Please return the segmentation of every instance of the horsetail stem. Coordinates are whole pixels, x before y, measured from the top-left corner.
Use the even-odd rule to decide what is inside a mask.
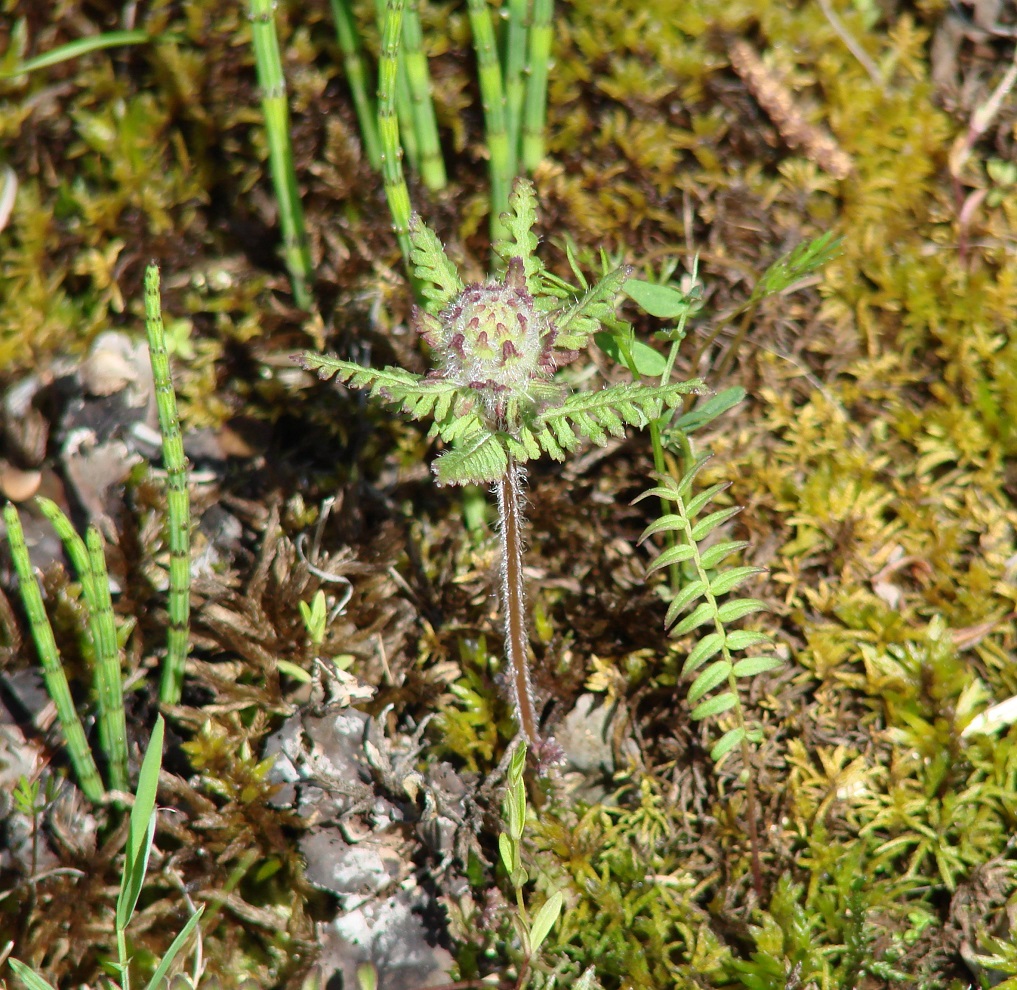
[[[309,309],[312,303],[310,284],[313,280],[313,271],[292,152],[287,94],[273,12],[273,0],[252,0],[251,7],[252,36],[258,81],[262,95],[262,105],[269,150],[269,165],[279,212],[279,221],[283,236],[283,258],[290,276],[294,299],[300,308]]]
[[[91,802],[100,802],[104,795],[104,788],[73,701],[66,675],[61,662],[50,623],[43,604],[41,593],[32,569],[18,513],[13,505],[7,504],[3,510],[11,556],[18,579],[20,595],[29,620],[32,636],[38,651],[47,691],[55,706],[69,755],[82,791]]]
[[[170,370],[160,303],[160,280],[158,267],[150,264],[145,275],[145,300],[146,322],[167,481],[167,539],[170,555],[169,572],[167,650],[160,685],[160,701],[165,704],[179,704],[185,667],[189,647],[190,583],[190,504],[186,465],[174,390]]]

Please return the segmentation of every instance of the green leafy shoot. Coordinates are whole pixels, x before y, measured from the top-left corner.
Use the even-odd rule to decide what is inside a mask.
[[[676,639],[703,629],[686,654],[682,675],[692,680],[687,692],[691,720],[702,721],[730,713],[727,726],[711,748],[711,758],[718,763],[738,749],[747,775],[748,816],[755,885],[761,890],[761,876],[755,818],[755,793],[750,744],[759,744],[763,731],[751,722],[740,697],[741,682],[782,665],[781,659],[773,654],[750,653],[742,658],[737,655],[769,642],[765,634],[751,630],[730,629],[730,624],[766,609],[765,603],[753,598],[729,598],[725,597],[764,569],[750,566],[724,567],[726,559],[748,546],[744,541],[725,539],[719,530],[741,510],[733,506],[702,513],[729,485],[719,483],[693,495],[693,483],[708,459],[701,457],[679,482],[666,476],[660,484],[637,498],[658,497],[674,507],[674,511],[658,519],[644,530],[641,541],[660,533],[675,533],[677,540],[655,558],[647,573],[678,565],[686,567],[686,581],[673,589],[664,622]]]
[[[133,916],[145,880],[157,819],[156,801],[164,735],[164,719],[159,715],[143,759],[129,824],[124,863],[115,914],[115,925],[117,945],[117,959],[108,965],[119,975],[119,990],[130,990],[130,954],[127,943],[126,930]],[[192,914],[163,956],[147,984],[145,990],[160,990],[165,984],[172,964],[194,931],[204,911],[203,906]],[[22,962],[13,958],[8,961],[14,973],[30,990],[53,990],[51,985]]]
[[[527,814],[526,790],[523,777],[526,759],[526,745],[520,743],[512,753],[507,774],[507,785],[503,802],[503,813],[506,829],[499,834],[499,856],[516,896],[516,912],[513,918],[523,944],[527,966],[537,953],[559,917],[564,904],[564,896],[561,891],[554,891],[531,918],[525,902],[523,889],[529,878],[521,860],[522,844]]]
[[[767,268],[753,290],[750,302],[757,302],[765,297],[783,292],[795,283],[819,270],[839,254],[842,239],[834,236],[833,232],[829,231],[812,240],[798,245]]]

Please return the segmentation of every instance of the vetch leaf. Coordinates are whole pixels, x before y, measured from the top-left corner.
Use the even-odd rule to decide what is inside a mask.
[[[706,570],[713,569],[728,556],[748,546],[747,541],[721,541],[702,551],[700,559],[702,567]]]
[[[714,577],[710,584],[710,591],[716,598],[727,593],[755,574],[763,573],[766,569],[752,566],[741,566],[722,572]]]
[[[645,281],[637,278],[628,278],[622,286],[622,291],[640,306],[649,315],[662,319],[676,319],[688,310],[690,303],[689,297],[678,288],[670,285],[662,285]]]
[[[687,434],[709,423],[728,410],[742,401],[746,394],[746,390],[738,385],[709,396],[701,400],[688,412],[677,418],[672,425],[673,429]]]
[[[773,655],[765,656],[761,655],[741,659],[734,665],[733,672],[736,677],[749,677],[782,666],[783,662],[780,657]]]
[[[667,360],[663,355],[652,347],[638,340],[632,340],[628,345],[635,371],[640,375],[658,378],[663,374],[667,366]],[[617,339],[613,334],[606,332],[594,334],[594,339],[599,348],[616,363],[625,367],[626,361],[622,349]]]
[[[731,663],[726,660],[718,660],[701,672],[688,689],[687,696],[688,703],[695,703],[701,697],[709,692],[722,683],[726,682],[732,669]]]
[[[710,752],[711,759],[715,762],[717,762],[735,747],[739,745],[746,736],[745,729],[739,726],[725,732],[718,741],[712,748]]]
[[[754,613],[767,610],[765,603],[755,599],[737,599],[723,603],[718,609],[718,619],[723,625]]]
[[[719,632],[713,632],[703,637],[690,652],[683,666],[682,671],[683,676],[692,673],[707,660],[717,654],[724,645],[724,636]]]
[[[726,641],[729,651],[734,652],[739,652],[753,646],[769,642],[769,637],[765,634],[752,630],[737,630],[728,632]]]
[[[692,519],[698,514],[700,510],[720,492],[730,487],[730,482],[716,484],[699,493],[687,502],[685,506],[685,514],[687,518]]]
[[[690,714],[691,720],[698,721],[719,714],[732,708],[738,702],[734,692],[728,691],[710,698],[698,705]]]
[[[639,544],[651,536],[663,531],[684,531],[685,516],[678,514],[669,513],[660,517],[648,526],[639,537]],[[662,497],[667,497],[663,488],[654,490]]]
[[[661,568],[668,567],[672,564],[676,563],[680,563],[691,558],[695,555],[695,549],[687,545],[680,545],[670,548],[662,552],[648,567],[646,573],[648,575]]]
[[[679,623],[671,632],[672,636],[679,637],[714,619],[718,612],[716,606],[708,600],[699,604],[694,611]]]
[[[692,531],[692,539],[697,542],[701,540],[715,528],[741,511],[741,507],[736,506],[713,512],[696,522]]]
[[[685,585],[672,600],[668,608],[665,620],[665,629],[670,628],[679,615],[706,592],[706,583],[701,580],[694,580]]]

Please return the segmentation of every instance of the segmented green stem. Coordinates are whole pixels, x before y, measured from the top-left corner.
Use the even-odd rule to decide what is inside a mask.
[[[511,695],[520,729],[528,744],[532,747],[539,743],[538,720],[528,668],[528,638],[526,629],[523,563],[523,548],[521,499],[522,469],[511,459],[507,471],[497,486],[502,564],[502,605],[505,627],[505,647],[508,660]]]
[[[257,76],[262,95],[262,104],[269,149],[269,164],[279,211],[279,217],[283,238],[283,258],[290,276],[295,302],[301,308],[310,309],[312,301],[309,286],[313,279],[312,266],[292,153],[287,94],[273,12],[273,0],[252,0],[250,11]]]
[[[110,787],[117,790],[126,790],[128,786],[128,771],[122,676],[119,647],[110,594],[110,587],[99,533],[90,526],[88,547],[80,537],[67,517],[53,501],[40,496],[35,502],[59,536],[80,582],[89,618],[89,625],[94,659],[100,745],[108,763]]]
[[[401,25],[398,37],[398,52],[395,73],[394,104],[399,126],[401,142],[410,171],[419,170],[419,156],[409,81],[403,51],[404,39]],[[384,36],[384,28],[386,13],[386,0],[376,0],[376,8],[380,33]],[[400,1],[405,16],[405,0]]]
[[[39,655],[47,690],[55,705],[69,755],[82,791],[90,801],[99,802],[103,799],[104,789],[95,762],[88,745],[82,724],[78,717],[56,645],[52,630],[32,568],[17,510],[9,503],[3,510],[8,542],[15,570],[18,577],[20,595],[29,621],[33,638]]]
[[[489,167],[491,186],[491,207],[490,228],[492,241],[497,241],[507,236],[501,217],[508,209],[508,201],[513,174],[510,168],[509,138],[506,126],[506,110],[501,68],[497,56],[493,24],[487,0],[468,0],[468,11],[478,64],[480,86],[490,160]]]
[[[100,744],[109,762],[110,784],[113,789],[124,791],[128,789],[128,760],[121,663],[102,537],[93,525],[85,532],[92,588],[91,598],[89,602],[90,625],[95,655],[95,673],[98,707]]]
[[[529,53],[522,142],[522,167],[529,172],[535,170],[544,157],[548,70],[551,56],[552,36],[553,0],[534,0],[533,14],[529,35]]]
[[[158,267],[151,265],[146,269],[145,284],[146,325],[162,441],[164,465],[167,473],[167,523],[170,558],[169,572],[167,650],[160,686],[160,700],[165,704],[179,704],[186,661],[189,649],[190,577],[190,505],[186,463],[174,390],[170,370],[160,303],[160,281]]]
[[[386,197],[394,224],[394,229],[408,270],[412,270],[409,262],[411,246],[409,234],[410,201],[401,162],[403,153],[400,141],[400,128],[395,109],[395,99],[398,70],[400,41],[405,0],[387,0],[382,21],[382,45],[379,69],[379,129],[382,146],[382,173]]]
[[[505,43],[505,75],[506,125],[508,136],[509,174],[514,177],[518,172],[518,165],[521,148],[521,127],[525,88],[524,73],[527,54],[527,24],[528,0],[508,0],[508,20]]]
[[[403,52],[412,106],[412,113],[419,154],[419,165],[421,177],[429,190],[436,191],[444,188],[447,182],[445,168],[442,156],[433,101],[431,80],[426,56],[423,50],[422,30],[416,5],[411,1],[405,9],[402,32]]]
[[[381,147],[375,106],[367,88],[367,74],[361,54],[360,39],[348,0],[330,0],[338,40],[343,56],[344,67],[360,128],[365,154],[372,168],[379,171],[381,163]]]

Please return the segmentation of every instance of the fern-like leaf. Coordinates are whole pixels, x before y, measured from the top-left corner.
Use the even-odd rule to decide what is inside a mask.
[[[493,246],[494,253],[502,259],[506,266],[513,257],[522,260],[527,287],[531,294],[537,295],[540,290],[543,266],[535,254],[538,240],[532,230],[537,218],[536,194],[532,185],[527,179],[516,179],[509,201],[509,211],[501,215],[502,225],[508,236],[495,242]]]
[[[458,295],[462,292],[464,287],[456,268],[446,255],[438,237],[415,212],[411,217],[409,226],[411,243],[410,260],[414,267],[414,275],[422,282],[421,293],[426,298],[425,308],[428,312],[436,313],[443,309]]]
[[[683,395],[698,391],[704,386],[698,379],[661,386],[635,382],[618,385],[596,391],[573,393],[559,405],[545,410],[523,428],[532,432],[536,441],[545,452],[554,457],[553,443],[571,450],[566,432],[571,431],[600,445],[607,443],[609,435],[623,436],[625,424],[641,427],[659,415],[662,405],[672,409],[680,402]],[[547,436],[551,436],[552,443],[547,442]]]
[[[614,317],[616,301],[621,292],[622,286],[631,274],[631,268],[623,267],[607,274],[581,296],[575,303],[560,314],[557,320],[558,333],[555,345],[565,350],[578,350],[585,346],[590,336],[600,330],[603,323]]]
[[[432,466],[436,482],[439,486],[472,484],[485,485],[493,484],[503,478],[508,467],[508,456],[502,439],[496,434],[480,430],[462,440],[437,458]]]
[[[350,388],[368,391],[371,398],[378,398],[399,408],[412,419],[434,418],[440,421],[462,410],[463,403],[470,400],[456,384],[443,379],[426,378],[398,368],[371,369],[331,356],[307,352],[299,358],[301,363],[307,370],[314,370],[324,381],[333,377]]]
[[[708,631],[690,648],[681,673],[693,679],[687,691],[691,719],[700,721],[734,710],[736,725],[726,731],[710,751],[713,759],[720,760],[737,747],[744,748],[761,737],[760,730],[748,726],[739,695],[739,681],[772,670],[781,664],[779,657],[763,655],[736,658],[739,652],[768,641],[764,634],[749,630],[728,630],[726,625],[766,609],[765,603],[753,598],[735,598],[717,601],[763,569],[746,565],[722,569],[723,560],[747,545],[742,541],[718,541],[702,551],[699,543],[712,536],[739,511],[737,507],[714,509],[697,518],[728,485],[718,483],[692,495],[692,483],[706,462],[703,458],[679,481],[669,478],[639,498],[661,498],[675,508],[646,527],[642,540],[664,532],[676,534],[677,543],[659,555],[648,568],[648,573],[680,563],[694,572],[672,596],[664,622],[674,636],[683,637],[705,626]]]

